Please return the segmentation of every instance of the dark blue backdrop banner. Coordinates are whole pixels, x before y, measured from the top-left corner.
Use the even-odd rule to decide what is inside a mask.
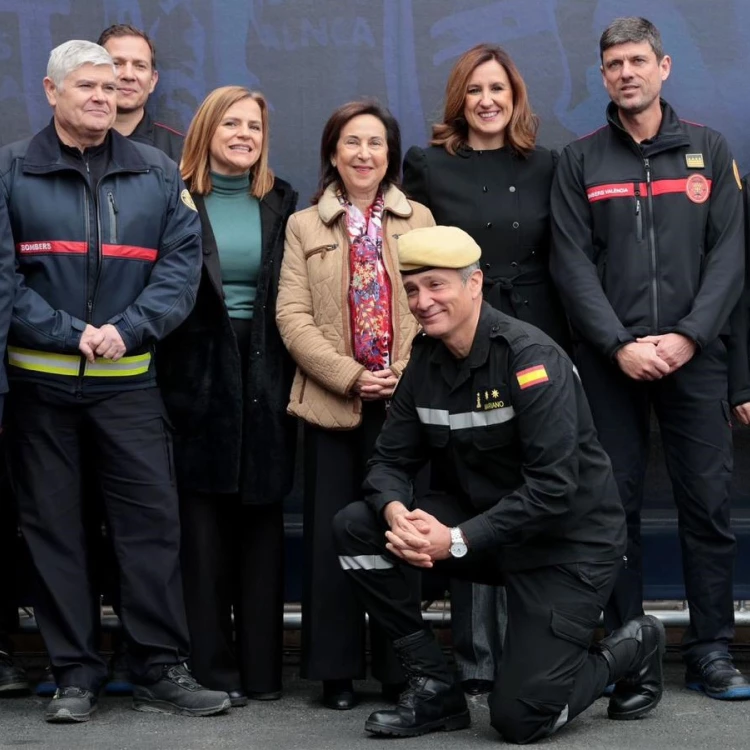
[[[404,146],[427,143],[430,123],[440,114],[447,73],[458,55],[476,42],[487,41],[506,46],[526,79],[534,109],[542,119],[539,143],[557,148],[601,125],[607,99],[600,79],[597,39],[608,22],[619,15],[645,14],[660,27],[674,68],[663,92],[683,118],[708,124],[726,134],[742,170],[750,169],[750,139],[747,135],[749,49],[746,31],[750,28],[750,1],[737,0],[387,0],[0,0],[0,143],[5,144],[35,132],[47,122],[51,113],[41,90],[49,49],[71,38],[94,39],[110,23],[129,22],[146,30],[156,42],[160,83],[150,105],[156,118],[183,131],[206,92],[223,84],[241,84],[262,90],[272,105],[271,142],[272,165],[299,189],[305,202],[316,181],[318,144],[322,125],[334,106],[363,95],[374,95],[389,106],[402,124]]]

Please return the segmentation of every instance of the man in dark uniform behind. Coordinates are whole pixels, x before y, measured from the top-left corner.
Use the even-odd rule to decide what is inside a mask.
[[[156,147],[179,164],[182,154],[184,135],[159,122],[155,122],[146,110],[146,105],[158,82],[155,47],[152,41],[145,32],[129,24],[115,24],[104,30],[96,42],[110,53],[115,64],[117,83],[117,116],[113,127],[122,135],[132,140]]]
[[[626,678],[652,697],[634,713],[609,712],[612,719],[634,719],[653,709],[661,698],[664,631],[656,617],[640,617],[592,647],[592,638],[621,562],[626,540],[625,521],[609,460],[597,440],[591,415],[576,372],[564,352],[539,330],[483,304],[479,246],[461,229],[435,227],[410,231],[399,239],[400,266],[411,310],[424,329],[415,340],[411,360],[397,388],[369,466],[364,501],[351,503],[335,518],[335,534],[342,567],[348,572],[368,613],[390,635],[410,681],[395,710],[372,713],[364,728],[374,734],[404,736],[469,726],[470,718],[463,692],[455,682],[438,643],[423,624],[418,600],[404,578],[404,563],[472,581],[506,586],[509,618],[499,678],[489,699],[492,725],[510,742],[526,743],[548,736],[593,703],[608,684]],[[440,474],[443,491],[413,501],[412,479],[428,459]]]

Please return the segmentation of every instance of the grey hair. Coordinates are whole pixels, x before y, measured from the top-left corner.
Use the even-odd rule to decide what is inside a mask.
[[[480,265],[479,260],[475,262],[462,268],[458,269],[460,276],[462,284],[466,284],[468,280],[475,271],[480,270]]]
[[[622,44],[647,41],[656,55],[657,61],[661,61],[664,56],[662,39],[659,31],[653,23],[642,17],[620,17],[611,22],[602,34],[599,45],[601,58],[603,63],[603,53],[611,47]]]
[[[87,64],[98,65],[109,65],[114,74],[115,69],[112,59],[106,49],[95,43],[84,40],[70,40],[58,46],[51,51],[47,68],[47,76],[59,90],[64,80],[70,73]]]

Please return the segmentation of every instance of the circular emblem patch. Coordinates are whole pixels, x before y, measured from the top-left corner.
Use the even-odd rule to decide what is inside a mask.
[[[693,202],[699,204],[703,203],[709,198],[710,192],[710,186],[706,178],[701,174],[693,174],[686,180],[686,196]]]

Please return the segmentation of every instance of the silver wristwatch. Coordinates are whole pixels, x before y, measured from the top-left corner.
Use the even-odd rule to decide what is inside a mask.
[[[453,558],[463,558],[468,552],[468,548],[465,542],[462,534],[460,528],[456,527],[450,528],[451,538],[450,554]]]

